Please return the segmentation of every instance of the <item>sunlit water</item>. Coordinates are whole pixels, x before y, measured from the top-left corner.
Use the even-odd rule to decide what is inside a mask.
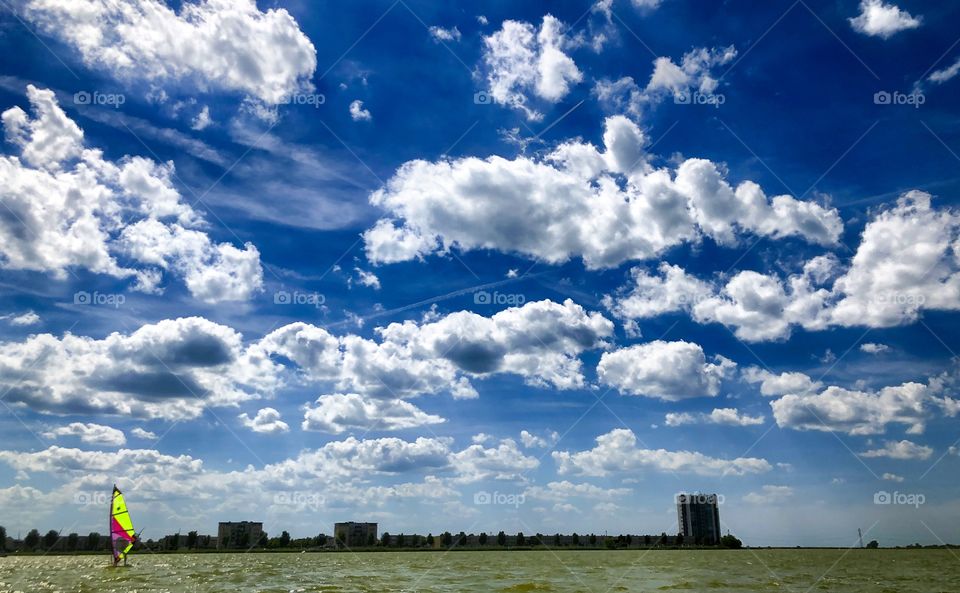
[[[796,550],[684,551],[644,551],[416,552],[380,553],[222,554],[136,555],[126,569],[108,569],[105,557],[79,556],[17,557],[0,558],[0,593],[140,593],[145,592],[196,593],[219,592],[484,592],[573,592],[596,593],[668,591],[758,591],[906,593],[960,593],[960,556],[953,550]]]

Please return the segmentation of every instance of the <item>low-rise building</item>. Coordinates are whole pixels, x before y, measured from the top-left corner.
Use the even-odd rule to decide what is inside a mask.
[[[334,524],[334,537],[338,546],[343,547],[359,547],[375,545],[377,541],[378,523],[360,522],[343,522]]]
[[[218,526],[218,534],[216,539],[217,549],[246,549],[257,544],[263,535],[263,531],[262,522],[241,521],[239,522],[220,522]]]

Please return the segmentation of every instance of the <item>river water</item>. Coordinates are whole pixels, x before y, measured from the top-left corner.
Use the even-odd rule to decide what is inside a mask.
[[[390,593],[395,592],[566,592],[601,593],[671,591],[711,592],[772,591],[806,593],[817,591],[869,593],[960,593],[960,552],[952,550],[855,550],[601,551],[428,552],[191,554],[131,556],[128,569],[107,568],[108,558],[90,556],[0,557],[0,593],[91,593],[348,592]]]

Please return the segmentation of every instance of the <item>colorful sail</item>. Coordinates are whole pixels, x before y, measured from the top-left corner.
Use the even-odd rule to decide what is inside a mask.
[[[110,527],[112,551],[115,564],[124,559],[133,546],[136,539],[136,534],[131,521],[123,495],[118,488],[114,486],[110,510]]]

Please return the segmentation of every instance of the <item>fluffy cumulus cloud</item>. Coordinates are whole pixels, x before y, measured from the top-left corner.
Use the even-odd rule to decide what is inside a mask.
[[[348,394],[331,394],[320,396],[313,405],[308,405],[305,410],[302,426],[303,430],[324,432],[338,434],[350,430],[368,430],[388,431],[405,429],[445,422],[442,417],[426,413],[411,403],[400,399],[380,399],[352,393]]]
[[[960,411],[960,402],[944,394],[948,384],[945,376],[933,378],[926,384],[911,382],[885,387],[876,391],[870,391],[831,386],[819,392],[791,393],[771,403],[775,420],[781,428],[830,432],[842,432],[854,435],[883,434],[891,423],[906,426],[908,433],[917,434],[924,432],[928,420],[939,414],[954,418]]]
[[[112,446],[118,447],[126,444],[126,437],[122,431],[108,426],[92,423],[84,423],[77,422],[62,426],[41,433],[44,438],[54,439],[61,437],[77,437],[86,444]]]
[[[520,434],[521,441],[524,447],[529,448],[547,448],[551,447],[557,443],[560,435],[555,431],[546,431],[542,436],[536,435],[526,430],[522,430]]]
[[[933,455],[933,450],[931,447],[920,445],[908,440],[903,440],[899,441],[887,441],[883,448],[869,450],[859,454],[861,457],[874,458],[882,457],[900,460],[913,460],[911,459],[924,460],[928,459]]]
[[[616,80],[603,79],[596,81],[593,91],[602,105],[611,111],[631,114],[635,118],[642,118],[644,110],[658,103],[668,97],[672,97],[679,102],[689,101],[692,93],[714,94],[720,82],[715,73],[716,69],[731,62],[738,53],[733,45],[726,47],[707,48],[703,47],[693,49],[683,55],[678,65],[672,58],[664,56],[658,57],[653,61],[653,69],[648,83],[642,88],[630,75]]]
[[[672,266],[662,266],[658,277],[641,270],[634,273],[634,282],[604,302],[618,316],[625,319],[636,319],[677,310],[687,311],[700,323],[720,323],[732,328],[739,339],[751,342],[788,339],[795,327],[816,331],[838,326],[890,327],[915,322],[925,310],[960,311],[960,214],[949,208],[934,208],[929,193],[910,191],[901,196],[895,205],[877,213],[864,229],[859,246],[849,262],[842,262],[833,255],[818,256],[806,262],[801,271],[784,279],[777,275],[750,271],[738,271],[721,286],[713,285],[713,296],[704,297],[705,283]],[[677,290],[678,298],[663,298],[672,290]]]
[[[310,380],[331,382],[339,391],[389,399],[404,398],[447,391],[455,397],[468,398],[478,395],[468,379],[499,373],[519,374],[528,384],[565,389],[582,387],[585,383],[579,353],[603,346],[613,330],[612,323],[597,313],[589,313],[568,299],[562,304],[546,300],[506,309],[488,317],[465,311],[455,312],[433,321],[394,323],[376,330],[380,340],[367,339],[352,335],[336,337],[325,330],[308,324],[298,323],[283,327],[266,336],[258,346],[263,352],[284,357],[296,363]]]
[[[349,106],[349,112],[350,116],[353,121],[372,121],[372,113],[367,109],[363,109],[363,101],[359,100],[353,100]]]
[[[815,381],[805,374],[800,372],[785,372],[778,374],[756,367],[750,367],[743,370],[742,376],[748,383],[759,384],[761,394],[768,397],[789,394],[802,394],[817,390],[823,385],[819,382]]]
[[[628,429],[617,429],[596,438],[597,445],[592,449],[579,452],[560,451],[552,453],[559,474],[570,474],[592,476],[606,476],[612,474],[632,473],[645,469],[661,472],[686,473],[707,476],[741,475],[765,473],[773,468],[765,459],[741,457],[729,460],[711,457],[698,452],[655,450],[638,447],[636,435]]]
[[[242,425],[257,433],[268,434],[275,434],[284,433],[289,431],[289,426],[286,422],[282,421],[280,413],[274,408],[267,407],[259,410],[252,419],[247,413],[243,413],[238,417]]]
[[[405,261],[456,248],[464,251],[486,249],[517,253],[556,265],[579,256],[590,269],[614,267],[625,261],[651,259],[672,247],[708,236],[724,246],[734,247],[745,232],[775,238],[795,236],[816,244],[835,245],[843,227],[836,210],[783,195],[769,199],[755,183],[747,181],[734,188],[728,183],[721,167],[705,159],[687,159],[674,170],[652,167],[643,148],[648,139],[636,124],[621,115],[607,118],[603,136],[604,150],[578,140],[563,143],[543,159],[519,156],[511,160],[498,157],[407,161],[369,200],[389,214],[364,233],[367,257],[378,264]]]
[[[193,296],[209,303],[247,299],[262,287],[262,273],[258,249],[248,242],[242,249],[228,243],[215,243],[203,229],[205,224],[201,216],[186,203],[172,184],[173,164],[127,156],[115,162],[104,159],[102,151],[84,147],[83,132],[61,109],[52,91],[26,87],[34,118],[17,106],[1,114],[7,140],[19,149],[19,156],[0,156],[0,197],[8,214],[0,224],[0,266],[9,269],[45,272],[62,279],[72,267],[120,278],[132,278],[139,290],[158,292],[165,272],[183,279]]]
[[[530,486],[524,492],[524,496],[536,500],[541,500],[553,502],[563,502],[575,498],[608,501],[629,495],[632,491],[628,488],[604,488],[588,483],[575,483],[565,480],[546,483],[546,486]]]
[[[874,343],[864,343],[860,345],[859,350],[865,353],[870,354],[881,354],[889,352],[891,349],[890,347],[884,344]]]
[[[457,27],[445,28],[438,26],[431,26],[428,30],[433,39],[438,42],[459,42],[461,38],[461,33]]]
[[[549,14],[544,17],[538,31],[534,24],[506,19],[498,31],[483,39],[484,44],[483,59],[489,96],[494,102],[523,111],[529,120],[540,120],[544,115],[528,104],[532,96],[552,104],[559,101],[584,77],[573,61],[565,52],[571,47],[571,42],[564,33],[565,25]]]
[[[19,13],[46,34],[57,38],[77,50],[87,65],[106,70],[119,79],[167,83],[189,84],[202,90],[223,90],[243,93],[265,104],[276,105],[296,92],[307,88],[316,67],[316,50],[291,15],[284,9],[259,10],[254,0],[199,0],[183,2],[178,12],[160,0],[57,2],[45,0],[23,0]]]
[[[503,439],[496,446],[486,447],[482,444],[474,444],[461,451],[454,453],[451,457],[451,461],[458,475],[457,481],[466,483],[489,479],[504,480],[522,480],[525,473],[534,470],[540,465],[537,458],[523,454],[514,440],[510,439]]]
[[[498,373],[518,375],[531,385],[570,389],[585,385],[580,353],[605,346],[614,325],[598,313],[589,313],[568,299],[562,304],[546,300],[507,309],[487,318],[464,310],[418,323],[410,320],[376,329],[377,340],[350,334],[336,336],[320,327],[294,322],[247,344],[234,329],[195,316],[145,325],[128,335],[115,333],[100,340],[67,334],[61,338],[48,334],[33,335],[21,342],[0,343],[0,377],[14,385],[5,401],[53,414],[114,414],[153,418],[195,418],[205,406],[234,406],[244,401],[272,396],[289,381],[315,383],[347,393],[324,397],[306,411],[305,426],[335,432],[380,421],[393,428],[435,423],[440,420],[398,400],[427,394],[448,393],[461,399],[478,396],[470,380]],[[256,417],[245,421],[259,427]]]
[[[622,393],[657,398],[670,401],[699,397],[713,397],[719,394],[721,382],[737,365],[719,354],[712,362],[708,362],[702,347],[696,344],[683,341],[667,342],[660,340],[603,353],[597,368],[598,379],[603,383],[616,388]]]
[[[893,4],[886,3],[881,0],[860,0],[860,15],[848,19],[854,30],[869,36],[875,36],[886,39],[898,32],[919,27],[921,23],[921,19],[912,15]]]
[[[270,361],[247,352],[238,333],[227,327],[199,318],[183,318],[145,325],[128,335],[113,333],[102,339],[65,334],[61,339],[47,333],[34,335],[21,342],[0,343],[0,377],[12,386],[5,401],[41,412],[57,414],[108,414],[155,418],[196,418],[205,405],[232,405],[276,388],[276,370]]]
[[[708,414],[704,413],[695,414],[689,413],[666,413],[664,425],[671,427],[694,424],[712,424],[732,426],[750,426],[763,424],[765,420],[763,416],[752,416],[745,414],[734,408],[717,408]]]

